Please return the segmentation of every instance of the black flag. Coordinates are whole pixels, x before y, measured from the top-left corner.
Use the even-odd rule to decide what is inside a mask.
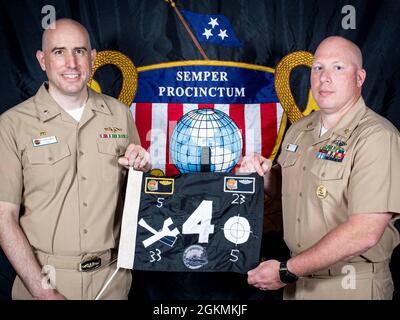
[[[134,266],[134,270],[165,271],[179,271],[234,272],[245,273],[258,265],[259,261],[262,232],[264,192],[263,187],[263,179],[256,174],[246,175],[238,175],[226,173],[192,173],[177,176],[173,178],[145,176],[143,180],[142,193],[139,211]]]

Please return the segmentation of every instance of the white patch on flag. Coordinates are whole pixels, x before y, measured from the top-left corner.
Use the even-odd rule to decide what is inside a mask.
[[[167,150],[166,149],[167,132],[168,124],[168,103],[152,103],[152,127],[150,131],[146,134],[146,140],[149,141],[150,139],[150,154],[154,168],[159,168],[165,172]]]
[[[134,121],[136,121],[136,103],[132,103],[130,109],[131,113],[133,117]]]
[[[245,130],[246,146],[245,155],[249,155],[254,152],[261,153],[262,149],[261,132],[261,121],[260,104],[245,104]]]
[[[283,111],[284,112],[282,107],[280,103],[276,103],[277,123],[277,135],[279,132],[280,128],[283,115]]]

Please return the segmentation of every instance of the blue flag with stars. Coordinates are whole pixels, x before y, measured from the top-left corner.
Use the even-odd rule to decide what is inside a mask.
[[[197,38],[200,43],[210,43],[224,46],[233,47],[238,47],[242,45],[238,38],[237,38],[233,29],[228,19],[224,15],[218,14],[200,14],[181,9],[181,12],[184,16],[187,21],[190,25]]]

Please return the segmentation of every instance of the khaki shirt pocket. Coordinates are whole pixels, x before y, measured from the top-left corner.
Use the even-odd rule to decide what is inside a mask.
[[[24,169],[24,173],[25,187],[26,191],[30,190],[35,191],[39,190],[53,193],[55,190],[57,177],[61,176],[62,164],[71,154],[70,150],[67,144],[58,143],[52,145],[37,147],[31,147],[26,151],[27,157],[27,164]],[[69,166],[68,164],[65,166],[66,170]]]
[[[322,207],[327,227],[329,230],[339,224],[344,222],[347,218],[347,211],[346,207],[347,201],[347,181],[345,178],[345,164],[340,162],[336,162],[328,160],[323,160],[317,159],[311,169],[311,172],[314,177],[315,184],[315,188],[322,188],[326,194],[321,193],[320,197],[316,196],[313,197],[314,201],[320,206]]]
[[[318,179],[322,181],[333,180],[342,180],[345,168],[344,163],[340,162],[336,162],[328,160],[322,160],[318,159],[315,163],[311,169],[311,171],[317,178]]]
[[[291,154],[287,155],[282,163],[281,167],[284,168],[288,168],[294,166],[297,160],[297,156],[294,154]]]
[[[106,141],[98,141],[97,143],[99,155],[99,159],[101,163],[102,178],[106,181],[111,182],[118,182],[120,174],[123,168],[122,166],[118,164],[118,158],[125,154],[125,147],[117,145],[115,141],[110,139]]]

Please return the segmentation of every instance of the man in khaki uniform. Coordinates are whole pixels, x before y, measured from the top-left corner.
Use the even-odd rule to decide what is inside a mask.
[[[149,155],[139,144],[139,138],[129,109],[115,99],[95,92],[87,87],[96,54],[91,48],[88,34],[85,28],[74,20],[60,19],[43,33],[43,48],[37,52],[37,58],[49,81],[43,84],[35,96],[2,114],[0,118],[0,152],[2,156],[0,167],[0,245],[18,274],[13,286],[13,299],[94,299],[116,267],[116,249],[118,244],[122,207],[122,187],[126,172],[123,166],[132,166],[139,170],[146,171],[151,167]],[[119,271],[101,298],[106,299],[126,299],[131,283],[130,271]]]
[[[273,260],[265,261],[248,273],[248,282],[262,290],[274,290],[285,286],[284,299],[392,299],[393,285],[388,263],[393,250],[399,243],[399,235],[392,222],[400,212],[400,134],[391,123],[368,108],[361,96],[361,88],[367,74],[363,68],[361,50],[353,43],[341,37],[329,37],[322,42],[316,51],[311,73],[311,86],[313,95],[320,109],[292,125],[284,139],[278,165],[271,168],[271,161],[255,154],[244,159],[241,171],[256,171],[265,177],[265,190],[267,195],[273,196],[278,194],[277,185],[282,175],[282,193],[284,237],[293,257],[286,262]]]

